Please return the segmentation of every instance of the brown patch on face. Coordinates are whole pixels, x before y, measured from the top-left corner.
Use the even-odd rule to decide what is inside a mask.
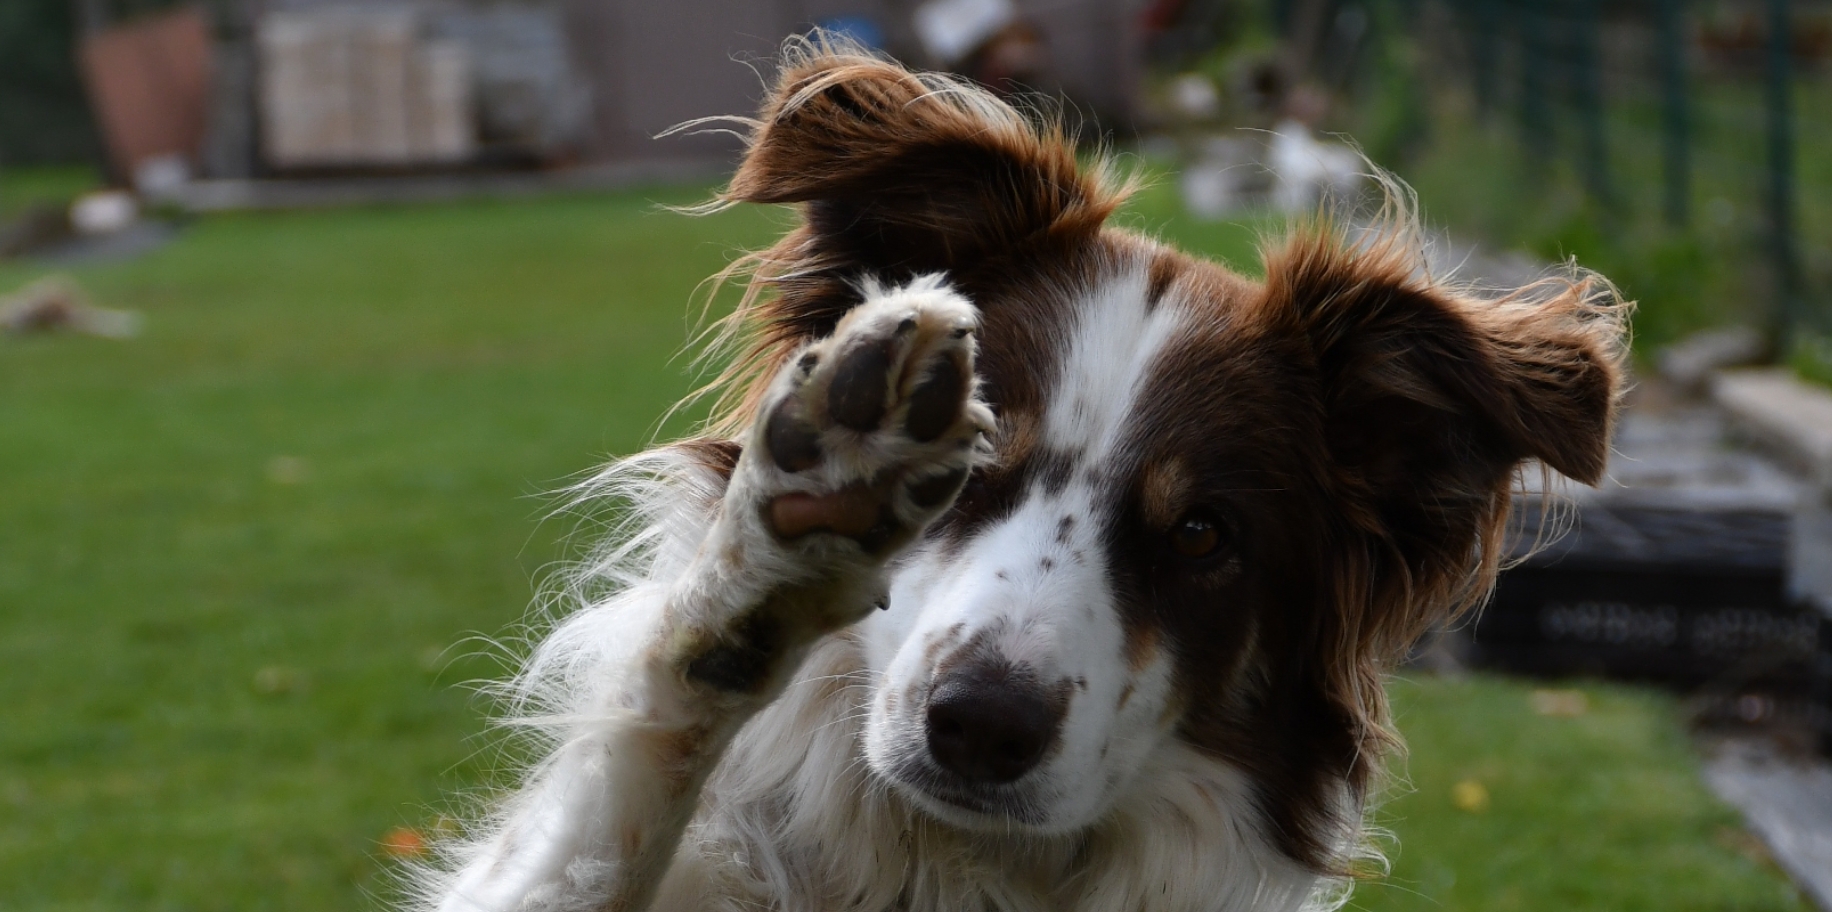
[[[1171,453],[1165,458],[1146,465],[1141,474],[1141,505],[1146,523],[1155,527],[1168,529],[1183,515],[1187,507],[1191,481],[1180,456]]]
[[[1150,665],[1158,655],[1162,634],[1157,626],[1144,624],[1133,624],[1126,627],[1123,648],[1128,672],[1136,675]]]
[[[954,506],[932,527],[931,534],[942,541],[958,545],[973,531],[1009,515],[1025,492],[1034,484],[1059,487],[1067,481],[1068,463],[1039,445],[1040,423],[1035,409],[1024,408],[1010,413],[1000,413],[998,430],[992,440],[995,456],[991,462],[976,469],[957,498]]]

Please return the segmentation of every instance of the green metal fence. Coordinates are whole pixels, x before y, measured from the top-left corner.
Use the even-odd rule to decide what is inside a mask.
[[[1803,268],[1802,196],[1820,204],[1831,191],[1822,168],[1804,176],[1800,164],[1803,144],[1816,161],[1832,154],[1832,123],[1802,120],[1798,98],[1801,73],[1817,76],[1832,52],[1825,33],[1826,7],[1780,0],[1733,4],[1658,0],[1606,3],[1601,0],[1460,0],[1450,4],[1458,35],[1431,35],[1436,42],[1458,38],[1471,49],[1472,78],[1491,117],[1507,104],[1496,87],[1508,67],[1516,87],[1513,100],[1523,145],[1541,158],[1568,155],[1582,174],[1586,190],[1603,211],[1627,216],[1634,207],[1655,206],[1674,230],[1692,229],[1700,170],[1711,172],[1713,185],[1742,198],[1748,208],[1760,213],[1752,226],[1767,282],[1767,326],[1784,347],[1797,327],[1825,331]],[[1637,199],[1622,192],[1610,144],[1659,145],[1658,199]],[[1637,120],[1631,111],[1657,111],[1657,117]],[[1606,41],[1617,54],[1601,53]],[[1817,77],[1810,88],[1824,93]]]
[[[1159,18],[1180,23],[1160,42],[1160,68],[1168,72],[1206,65],[1189,43],[1206,36],[1210,72],[1226,72],[1212,60],[1266,39],[1312,47],[1284,58],[1311,61],[1290,79],[1322,85],[1346,103],[1319,128],[1349,132],[1376,160],[1418,186],[1428,211],[1459,212],[1457,196],[1484,183],[1514,183],[1513,194],[1488,193],[1487,221],[1551,219],[1550,209],[1581,197],[1581,210],[1564,213],[1568,237],[1541,236],[1537,254],[1572,255],[1622,281],[1628,294],[1639,297],[1655,342],[1707,323],[1738,320],[1765,328],[1784,357],[1798,339],[1832,334],[1832,16],[1827,0],[1167,0]]]

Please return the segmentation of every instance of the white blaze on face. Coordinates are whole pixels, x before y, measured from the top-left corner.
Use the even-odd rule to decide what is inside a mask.
[[[893,575],[890,611],[876,613],[862,625],[869,666],[881,675],[866,731],[866,752],[876,771],[888,775],[927,753],[924,695],[937,667],[962,643],[975,640],[1013,664],[1031,668],[1045,685],[1065,685],[1070,700],[1057,745],[1039,766],[1009,786],[1039,813],[1041,829],[1066,829],[1088,824],[1101,813],[1158,740],[1170,684],[1169,660],[1160,657],[1140,669],[1128,668],[1120,610],[1108,574],[1102,500],[1116,493],[1097,488],[1097,471],[1125,461],[1117,452],[1157,356],[1178,333],[1184,312],[1168,299],[1149,309],[1143,270],[1114,277],[1081,299],[1041,428],[1041,449],[1071,460],[1067,482],[1051,493],[1034,481],[1010,515],[979,529],[957,550],[946,555],[934,548],[913,554]],[[914,791],[915,798],[945,818],[968,824],[999,824],[929,801]]]
[[[1051,395],[1042,430],[1043,444],[1060,452],[1083,455],[1083,465],[1100,465],[1120,441],[1141,390],[1159,354],[1183,326],[1185,314],[1174,299],[1165,298],[1154,308],[1147,305],[1147,276],[1141,271],[1114,277],[1080,302],[1074,336]]]

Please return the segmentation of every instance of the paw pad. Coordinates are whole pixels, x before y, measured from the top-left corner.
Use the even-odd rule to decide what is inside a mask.
[[[991,429],[991,412],[973,397],[974,330],[978,313],[960,296],[933,282],[869,296],[843,319],[832,336],[809,347],[777,378],[758,439],[783,477],[778,480],[784,490],[768,499],[764,517],[780,539],[793,540],[817,532],[849,537],[870,553],[908,537],[947,507],[964,484],[975,458],[974,438]]]

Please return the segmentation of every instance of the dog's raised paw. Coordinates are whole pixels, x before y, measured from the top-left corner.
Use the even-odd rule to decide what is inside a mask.
[[[767,480],[764,518],[771,532],[782,541],[836,536],[853,541],[868,554],[880,556],[907,541],[954,500],[973,466],[981,436],[992,431],[992,413],[974,395],[976,309],[963,297],[932,278],[891,290],[869,289],[864,302],[847,313],[830,337],[805,347],[789,361],[771,387],[752,446],[764,449],[774,477]]]

